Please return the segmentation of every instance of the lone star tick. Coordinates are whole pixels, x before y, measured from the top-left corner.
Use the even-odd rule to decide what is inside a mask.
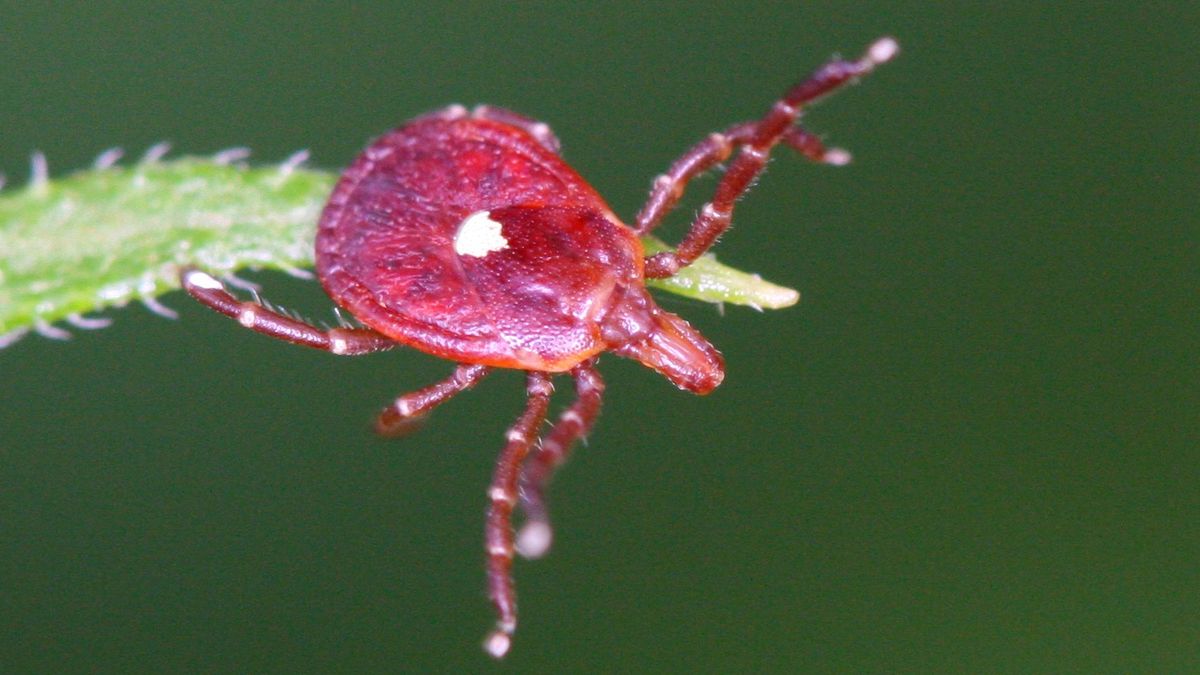
[[[316,238],[316,272],[327,294],[366,328],[321,329],[258,304],[236,300],[215,277],[193,268],[182,271],[182,287],[200,302],[259,333],[341,355],[357,355],[405,345],[458,363],[450,378],[399,397],[378,415],[376,427],[383,434],[398,433],[451,397],[475,385],[494,367],[527,371],[527,404],[508,434],[491,482],[485,532],[488,590],[498,615],[496,630],[485,639],[485,650],[496,658],[508,653],[517,619],[514,588],[510,572],[514,551],[533,559],[549,550],[551,531],[543,494],[552,473],[567,457],[573,443],[587,434],[598,414],[604,386],[595,364],[600,353],[610,351],[646,364],[683,390],[705,395],[720,384],[725,374],[721,354],[683,319],[658,307],[645,288],[643,279],[669,277],[701,256],[729,226],[735,204],[765,167],[771,149],[781,141],[811,160],[839,166],[849,161],[848,152],[830,148],[796,124],[802,106],[868,73],[897,54],[897,42],[883,37],[858,60],[832,60],[786,92],[760,120],[736,124],[697,143],[654,180],[650,196],[631,227],[624,225],[595,190],[560,158],[558,140],[547,125],[500,108],[452,106],[415,119],[375,141],[345,170],[322,213]],[[731,157],[737,154],[675,251],[645,257],[638,237],[651,232],[677,203],[690,180]],[[540,437],[556,373],[570,373],[578,396],[547,434]],[[511,519],[517,505],[524,511],[525,524],[514,542]]]

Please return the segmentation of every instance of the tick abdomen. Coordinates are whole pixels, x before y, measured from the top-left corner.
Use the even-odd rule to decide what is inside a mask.
[[[366,325],[405,344],[457,361],[524,369],[564,371],[607,348],[598,325],[616,288],[641,282],[642,247],[632,232],[617,220],[600,197],[556,155],[522,130],[485,120],[428,116],[379,138],[344,175],[322,217],[317,237],[317,272],[328,293]]]

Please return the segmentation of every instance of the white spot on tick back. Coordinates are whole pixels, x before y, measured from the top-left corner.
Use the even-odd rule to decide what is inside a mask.
[[[454,249],[457,254],[462,255],[482,258],[492,252],[508,248],[508,242],[502,234],[502,224],[492,219],[488,211],[480,211],[472,214],[462,221],[457,230],[454,237]]]

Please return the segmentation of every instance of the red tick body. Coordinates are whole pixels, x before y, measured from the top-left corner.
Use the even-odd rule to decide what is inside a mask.
[[[732,125],[695,145],[654,181],[650,196],[631,228],[621,222],[602,199],[558,154],[559,143],[546,125],[505,110],[482,106],[469,113],[458,105],[416,119],[374,141],[343,174],[322,214],[316,240],[316,268],[325,292],[366,327],[322,329],[259,304],[237,300],[217,279],[195,268],[182,271],[183,288],[202,303],[259,333],[342,355],[363,354],[405,345],[458,363],[448,379],[399,397],[379,414],[375,427],[383,434],[401,433],[439,404],[474,385],[494,367],[527,371],[527,407],[509,430],[492,479],[485,532],[489,594],[498,614],[496,630],[485,640],[485,649],[496,658],[508,653],[517,618],[511,567],[514,552],[534,559],[547,552],[552,538],[543,490],[576,441],[588,433],[598,413],[604,386],[594,362],[602,351],[639,360],[685,390],[704,395],[720,384],[725,374],[719,352],[681,318],[658,308],[644,287],[644,278],[671,276],[703,254],[730,224],[734,205],[765,167],[771,148],[782,142],[812,160],[840,166],[850,160],[846,151],[825,148],[821,141],[795,124],[803,106],[892,58],[899,47],[888,37],[875,42],[859,60],[833,60],[788,91],[760,120]],[[649,233],[676,204],[690,180],[736,154],[734,159],[676,250],[645,258],[638,236]],[[540,434],[552,390],[551,375],[566,372],[575,380],[576,398],[546,435]],[[511,519],[519,505],[526,522],[514,541]]]
[[[522,128],[506,122],[517,117],[503,110],[503,121],[453,108],[418,119],[378,139],[345,171],[322,216],[316,241],[317,273],[328,294],[365,325],[401,343],[456,362],[548,372],[565,372],[604,350],[615,350],[659,368],[681,387],[695,392],[710,392],[723,378],[720,354],[681,319],[658,309],[643,287],[643,249],[636,235],[620,221],[599,195],[551,149]]]

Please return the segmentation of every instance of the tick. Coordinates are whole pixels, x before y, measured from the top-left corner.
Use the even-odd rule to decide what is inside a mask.
[[[735,204],[765,167],[772,148],[782,142],[811,160],[840,166],[850,160],[847,152],[827,147],[796,123],[803,106],[891,60],[899,48],[892,38],[882,38],[857,60],[832,60],[786,92],[760,120],[735,124],[700,141],[654,180],[649,198],[630,228],[613,213],[601,196],[560,157],[558,140],[547,125],[500,108],[452,106],[415,119],[375,140],[342,175],[321,215],[316,240],[316,274],[328,295],[365,327],[322,329],[257,303],[237,300],[214,276],[190,267],[182,272],[182,286],[201,303],[261,334],[342,355],[366,354],[405,345],[457,363],[448,379],[399,397],[376,417],[377,431],[396,434],[497,368],[525,370],[527,399],[523,412],[509,429],[488,492],[485,539],[488,594],[498,615],[496,628],[484,641],[485,650],[496,658],[506,655],[518,620],[511,571],[514,552],[533,559],[548,551],[552,535],[543,493],[550,477],[598,417],[604,385],[595,364],[603,351],[634,359],[662,374],[680,389],[706,395],[722,382],[725,367],[720,353],[683,319],[658,307],[644,286],[644,279],[669,277],[701,256],[729,226]],[[733,156],[733,160],[675,251],[645,257],[639,236],[651,232],[677,203],[690,180]],[[577,396],[546,434],[540,434],[552,390],[553,375],[570,374]],[[512,514],[519,506],[526,520],[514,539]]]

